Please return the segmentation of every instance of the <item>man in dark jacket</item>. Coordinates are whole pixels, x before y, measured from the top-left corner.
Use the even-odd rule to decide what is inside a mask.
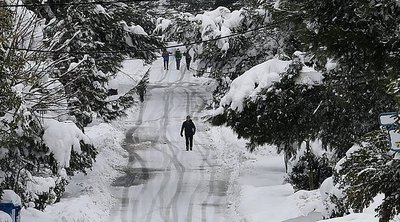
[[[189,53],[189,49],[184,55],[185,55],[186,63],[187,70],[190,70],[190,65],[192,57],[191,56]]]
[[[180,63],[182,56],[181,51],[180,53],[180,49],[178,49],[175,51],[175,55],[177,70],[181,69],[180,68]]]
[[[162,53],[162,55],[164,62],[164,70],[167,69],[168,71],[169,59],[169,53],[165,48]]]
[[[186,119],[187,120],[183,122],[181,129],[180,135],[183,137],[183,131],[185,131],[186,149],[186,151],[192,150],[193,144],[193,135],[195,134],[196,130],[196,128],[189,115],[188,117],[187,115]]]

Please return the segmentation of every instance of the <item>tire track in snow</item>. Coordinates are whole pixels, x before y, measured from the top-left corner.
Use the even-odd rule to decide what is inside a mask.
[[[161,218],[166,219],[165,216],[162,211],[162,205],[164,201],[163,196],[166,186],[160,186],[160,187],[152,201],[150,205],[150,208],[147,214],[146,221],[147,222],[151,222],[152,217],[155,209],[157,200],[160,200],[160,206],[159,211]],[[171,159],[166,152],[161,149],[154,147],[154,148],[163,154],[163,166],[169,166],[163,170],[165,170],[166,171],[162,174],[163,178],[161,184],[165,185],[169,183],[171,175],[170,168],[171,163],[172,161]],[[165,116],[167,111],[168,112],[169,107],[167,107],[168,101],[169,100],[168,95],[164,94],[163,98],[164,106],[164,114],[163,118],[161,118],[159,123],[160,125],[160,130],[163,130],[162,121],[161,121]],[[161,135],[159,135],[158,143],[159,142],[160,142]],[[169,158],[169,163],[168,161]]]
[[[201,146],[201,148],[205,148],[206,152],[205,154],[200,147],[198,150],[200,153],[202,157],[202,161],[200,166],[200,170],[201,178],[190,198],[188,212],[186,219],[187,222],[191,222],[193,218],[193,212],[194,200],[196,195],[200,189],[202,184],[202,181],[204,181],[205,175],[204,171],[205,169],[205,165],[206,165],[212,169],[212,165],[209,161],[209,159],[210,153],[208,149],[201,145],[199,147]],[[192,114],[194,119],[195,117],[196,119],[195,115],[196,113],[200,113],[204,108],[205,106],[204,99],[197,95],[198,93],[190,88],[191,93],[189,93],[186,89],[185,91],[188,103],[187,102],[186,111],[188,115],[190,115],[191,109],[198,109]],[[214,188],[213,179],[214,178],[213,174],[215,173],[213,169],[212,170],[209,185],[211,187],[211,191],[209,190],[208,194],[207,195],[207,201],[211,195],[211,192],[213,192]],[[198,97],[202,99],[202,102],[200,106],[191,108],[192,106],[191,98],[196,98],[194,97]],[[201,209],[201,221],[206,221],[206,209],[203,201],[203,203]],[[197,144],[196,140],[194,140],[194,144]]]
[[[189,202],[188,212],[187,215],[186,220],[187,222],[191,222],[193,218],[193,212],[194,202],[197,192],[200,190],[202,182],[203,181],[205,176],[204,173],[204,161],[202,161],[200,167],[200,179],[194,191],[191,195]],[[186,109],[187,115],[190,115],[190,111],[191,105],[190,95],[186,89],[185,88],[185,92],[187,100]],[[199,149],[200,153],[202,152]]]
[[[168,99],[168,103],[167,101],[165,110],[167,110],[164,121],[163,130],[163,138],[166,143],[168,148],[172,154],[172,160],[177,172],[178,178],[176,191],[168,204],[166,208],[167,209],[167,213],[166,215],[169,220],[170,214],[171,210],[172,212],[172,220],[173,222],[178,221],[177,204],[179,197],[182,192],[184,175],[186,170],[184,166],[180,161],[177,156],[177,151],[180,149],[173,149],[174,145],[167,137],[167,128],[169,124],[169,114],[170,110],[169,107],[173,107],[173,100],[170,100],[172,92],[173,92],[176,87],[171,88],[173,89],[167,91]]]
[[[208,193],[206,198],[201,205],[201,220],[202,222],[206,222],[207,220],[207,206],[210,205],[209,200],[211,199],[212,195],[215,191],[215,183],[214,185],[215,180],[215,176],[216,172],[214,167],[212,163],[210,161],[210,152],[209,148],[200,143],[197,143],[198,139],[197,141],[197,139],[193,141],[197,144],[199,144],[199,149],[198,149],[202,156],[203,163],[207,165],[211,172],[210,171],[209,188]],[[198,95],[198,92],[190,87],[191,94],[190,96],[194,98],[197,97],[202,99],[202,103],[201,104],[197,109],[196,113],[199,113],[204,109],[205,105],[204,98]],[[205,150],[206,152],[205,153],[201,150]]]
[[[163,72],[163,77],[162,75],[161,79],[158,80],[154,83],[160,83],[164,80],[165,80],[169,72],[169,70],[167,70]]]
[[[183,72],[181,72],[180,71],[181,75],[177,82],[182,82],[183,79],[185,75],[186,71],[186,69],[184,69]]]
[[[139,161],[139,164],[143,166],[144,164],[143,159],[139,158],[132,158],[132,151],[129,147],[129,144],[134,144],[134,140],[133,135],[134,133],[139,127],[142,123],[143,115],[146,105],[142,104],[140,110],[139,114],[138,119],[134,127],[128,130],[125,135],[125,139],[122,145],[122,146],[129,154],[129,158],[127,167],[129,168],[129,167],[133,166],[135,159]],[[120,212],[123,212],[124,207],[128,208],[130,203],[130,194],[129,196],[130,187],[124,187],[122,193]],[[123,222],[127,222],[128,220],[128,211],[126,211],[126,214],[121,214],[121,221]],[[136,179],[137,179],[137,175],[135,175],[134,179],[133,177],[132,183],[135,183]],[[143,174],[145,173],[144,171]]]
[[[208,194],[206,198],[201,205],[201,213],[202,217],[201,221],[204,222],[208,221],[207,220],[207,216],[206,211],[207,211],[206,207],[208,206],[210,198],[214,192],[214,186],[215,174],[215,170],[211,163],[209,162],[210,152],[208,148],[207,147],[206,149],[204,145],[199,145],[206,150],[206,154],[204,155],[201,151],[201,154],[203,158],[203,160],[211,170],[210,178],[209,183],[209,187]]]

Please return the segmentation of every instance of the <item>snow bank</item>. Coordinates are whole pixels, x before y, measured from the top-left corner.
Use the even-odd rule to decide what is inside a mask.
[[[356,222],[377,222],[379,221],[378,218],[374,217],[374,215],[373,214],[363,213],[355,213],[342,217],[325,220],[321,220],[318,222],[349,222],[347,221]]]
[[[118,169],[119,166],[125,166],[127,163],[127,154],[120,144],[124,136],[123,132],[114,127],[111,124],[103,123],[95,126],[85,128],[86,135],[93,143],[99,153],[93,166],[86,176],[80,173],[71,178],[70,184],[66,188],[64,196],[59,203],[47,207],[44,212],[38,211],[34,209],[30,208],[22,210],[22,215],[23,221],[36,222],[34,221],[49,222],[108,222],[109,211],[116,202],[116,199],[111,195],[110,185],[115,178],[122,174]]]
[[[0,203],[11,203],[15,205],[19,206],[23,205],[21,203],[21,198],[12,190],[3,190],[2,199],[1,197]]]
[[[90,139],[72,122],[59,122],[55,120],[51,119],[47,119],[44,123],[44,136],[43,134],[44,143],[48,146],[50,150],[54,155],[55,158],[58,162],[60,168],[69,167],[69,165],[71,154],[71,150],[80,153],[81,151],[80,140],[87,144],[91,144]]]
[[[240,202],[240,198],[241,188],[237,181],[239,176],[240,166],[246,152],[245,148],[246,144],[246,140],[242,139],[237,139],[237,135],[229,128],[225,127],[211,127],[208,133],[209,137],[212,141],[211,145],[216,148],[214,150],[217,163],[221,165],[223,170],[230,173],[230,177],[229,184],[227,192],[227,201],[228,205],[227,212],[227,221],[234,222],[245,221],[239,211]]]
[[[263,222],[267,217],[269,221],[276,221],[274,222],[283,221],[292,218],[294,218],[301,214],[300,210],[295,208],[296,202],[292,199],[286,198],[294,193],[293,187],[289,184],[284,184],[286,185],[281,185],[265,187],[258,187],[246,185],[243,186],[241,205],[240,209],[242,210],[244,216],[252,221],[257,222]],[[285,214],[283,215],[284,209],[288,209]]]
[[[60,215],[50,215],[49,213],[40,211],[33,208],[29,208],[25,209],[23,208],[21,212],[21,221],[26,222],[24,221],[31,222],[65,222],[58,216]]]
[[[266,217],[270,222],[278,222],[300,217],[306,216],[313,212],[319,212],[321,207],[321,197],[318,190],[310,191],[299,191],[295,193],[292,185],[285,182],[286,173],[284,165],[283,156],[277,154],[272,152],[253,153],[253,159],[249,159],[243,164],[244,166],[241,170],[241,174],[239,181],[242,187],[240,206],[240,212],[248,221],[257,222],[264,222]],[[274,148],[269,146],[258,149],[272,150]]]
[[[237,222],[238,221],[261,222],[269,221],[274,222],[278,222],[302,216],[306,216],[312,212],[319,212],[321,205],[321,196],[318,190],[310,191],[299,191],[295,193],[293,187],[289,184],[284,182],[286,174],[284,165],[283,156],[276,154],[276,147],[268,146],[261,147],[251,154],[246,149],[246,140],[242,139],[237,139],[237,135],[230,129],[225,127],[212,127],[208,132],[215,149],[217,160],[227,172],[231,172],[231,178],[228,191],[228,216],[227,221]]]
[[[12,218],[6,213],[2,211],[0,211],[0,222],[12,222]]]

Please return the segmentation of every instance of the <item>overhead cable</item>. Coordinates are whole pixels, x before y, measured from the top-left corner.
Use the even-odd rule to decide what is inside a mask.
[[[158,2],[158,0],[112,0],[110,1],[101,1],[81,2],[54,2],[34,3],[14,4],[10,4],[0,3],[0,8],[17,7],[31,7],[50,6],[58,6],[79,5],[86,5],[97,4],[101,4],[105,5],[106,4],[125,3],[146,2]],[[180,6],[186,3],[182,3],[178,4],[161,4],[155,5],[160,7],[167,6],[171,6],[178,5]]]
[[[283,21],[278,22],[270,23],[266,25],[257,27],[257,28],[247,30],[247,31],[230,34],[231,35],[222,36],[206,40],[203,40],[186,43],[173,45],[172,46],[158,47],[144,49],[130,50],[119,50],[97,51],[73,51],[51,50],[32,49],[24,48],[4,47],[2,48],[7,49],[19,51],[37,52],[44,53],[58,53],[81,54],[97,54],[120,53],[143,52],[149,51],[162,50],[162,49],[175,48],[193,45],[198,45],[198,44],[210,42],[232,37],[246,34],[252,32],[267,28],[280,23]]]

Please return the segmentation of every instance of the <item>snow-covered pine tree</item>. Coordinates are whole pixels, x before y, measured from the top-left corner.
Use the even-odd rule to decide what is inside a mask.
[[[392,152],[388,152],[388,140],[386,132],[377,130],[370,133],[365,136],[361,145],[356,145],[346,153],[346,157],[343,158],[337,168],[339,175],[338,182],[344,191],[344,202],[348,209],[352,209],[356,211],[361,211],[370,205],[378,195],[383,195],[382,202],[376,210],[378,214],[380,222],[387,222],[400,212],[400,206],[398,205],[400,195],[400,191],[398,187],[400,180],[399,173],[400,161],[397,156]]]
[[[316,189],[321,184],[323,180],[331,175],[332,162],[327,161],[326,157],[317,157],[308,146],[306,152],[302,152],[296,156],[300,144],[307,143],[312,140],[318,139],[320,130],[320,122],[323,121],[317,111],[323,97],[324,86],[319,84],[303,84],[299,81],[304,64],[312,62],[303,55],[299,57],[295,56],[288,68],[286,72],[281,73],[281,79],[270,87],[263,88],[257,95],[247,98],[243,103],[243,110],[239,112],[226,107],[224,114],[213,117],[214,124],[225,124],[231,127],[239,136],[249,140],[248,146],[251,150],[260,145],[267,144],[272,144],[278,147],[277,151],[285,153],[285,164],[291,159],[296,158],[300,159],[292,168],[289,180],[294,183],[295,187],[303,189]],[[301,176],[303,180],[298,180]]]
[[[162,45],[157,38],[148,35],[141,26],[134,24],[139,21],[149,27],[148,19],[129,5],[113,4],[105,6],[91,4],[87,5],[69,5],[57,10],[56,17],[50,21],[45,30],[45,34],[48,41],[46,46],[55,51],[53,59],[64,61],[58,64],[53,75],[59,77],[66,90],[69,101],[71,114],[75,116],[81,128],[91,122],[93,115],[98,115],[107,120],[115,118],[114,113],[122,107],[127,107],[133,103],[125,98],[116,103],[107,101],[107,90],[106,86],[108,79],[118,71],[122,61],[125,57],[140,58],[150,61],[156,57],[151,48],[160,48]]]
[[[331,153],[324,150],[320,141],[306,141],[301,143],[296,153],[288,162],[288,176],[287,181],[293,185],[295,189],[300,190],[311,190],[318,189],[324,180],[332,175],[332,170],[334,163],[335,158]]]
[[[369,205],[378,192],[386,193],[387,198],[378,210],[381,221],[386,221],[398,212],[398,208],[390,204],[397,201],[394,197],[396,192],[391,186],[393,181],[397,182],[399,176],[390,169],[384,167],[384,163],[391,163],[396,168],[396,160],[391,161],[391,157],[385,154],[386,150],[380,141],[381,135],[373,132],[379,128],[376,119],[379,113],[397,109],[395,96],[388,93],[389,84],[396,82],[399,69],[399,63],[393,62],[399,59],[398,25],[400,17],[400,8],[397,1],[354,1],[344,4],[340,1],[280,1],[279,15],[282,11],[294,28],[292,35],[296,42],[300,42],[314,54],[316,59],[322,64],[331,59],[336,63],[335,67],[326,67],[324,100],[319,109],[320,115],[327,117],[321,123],[321,137],[325,144],[335,149],[336,153],[341,157],[346,156],[344,165],[334,177],[333,182],[335,187],[339,182],[345,185],[347,197],[333,197],[336,207],[331,216],[339,216],[348,212],[347,206],[358,211]],[[354,150],[346,151],[354,145],[363,141],[369,142],[362,144],[360,150],[350,155]],[[392,93],[396,94],[395,87],[391,84]],[[340,202],[349,201],[345,207]],[[364,134],[372,132],[365,139]]]
[[[392,96],[387,93],[387,85],[397,75],[395,70],[399,70],[399,64],[394,62],[399,48],[397,38],[398,32],[395,24],[399,24],[400,14],[399,6],[396,1],[368,1],[358,0],[345,5],[340,1],[314,1],[308,0],[296,1],[286,0],[280,1],[279,8],[276,12],[279,17],[287,18],[282,26],[289,26],[293,27],[291,35],[295,42],[300,42],[304,48],[314,54],[316,62],[323,65],[330,59],[334,60],[336,67],[325,72],[324,86],[326,86],[325,99],[319,110],[326,118],[322,123],[321,134],[321,140],[336,150],[340,157],[359,139],[366,133],[379,127],[375,117],[382,111],[395,109],[395,103]]]
[[[1,6],[0,13],[0,18],[2,22],[0,38],[0,134],[0,190],[7,189],[14,190],[22,199],[24,204],[35,203],[35,208],[42,209],[48,204],[53,203],[62,196],[69,175],[79,172],[84,172],[91,167],[95,157],[96,151],[90,142],[74,124],[65,122],[66,129],[73,129],[62,132],[62,138],[56,138],[51,132],[57,135],[59,127],[65,124],[54,120],[40,118],[43,111],[51,112],[54,116],[61,115],[65,108],[65,99],[64,88],[57,79],[50,78],[48,73],[54,66],[55,61],[50,61],[41,52],[26,52],[25,49],[34,49],[38,45],[36,34],[42,23],[31,11],[21,7],[9,11]],[[63,163],[63,158],[59,157],[58,150],[62,150],[61,144],[66,144],[66,155],[70,154],[67,149],[73,150],[71,161]],[[75,138],[75,140],[58,142],[53,147],[51,140],[62,140],[68,138]],[[56,126],[55,129],[48,130],[50,125]],[[68,137],[69,132],[74,135]],[[50,120],[53,124],[49,125]]]

